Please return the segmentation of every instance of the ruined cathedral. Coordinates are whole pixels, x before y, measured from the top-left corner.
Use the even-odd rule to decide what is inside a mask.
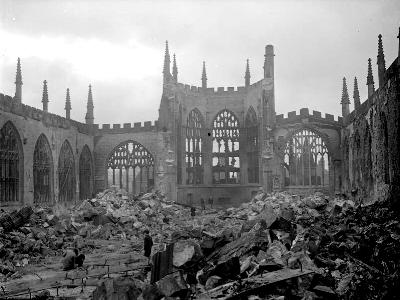
[[[342,117],[303,108],[285,115],[275,112],[274,49],[272,45],[265,46],[264,77],[252,83],[248,61],[245,69],[244,86],[214,88],[207,85],[206,66],[204,62],[200,87],[180,83],[175,56],[171,59],[167,43],[165,50],[162,93],[158,120],[141,123],[107,124],[98,125],[94,121],[94,102],[91,85],[88,92],[85,123],[70,119],[71,101],[68,88],[66,92],[65,116],[53,115],[48,108],[47,82],[43,82],[42,110],[23,104],[23,85],[21,63],[18,58],[14,97],[0,93],[0,208],[15,207],[27,204],[41,205],[72,204],[78,200],[92,197],[95,193],[115,184],[133,194],[144,193],[153,189],[159,190],[175,201],[196,205],[203,198],[213,197],[215,206],[232,206],[248,200],[261,188],[268,192],[285,190],[298,194],[314,191],[345,194],[357,201],[384,200],[400,191],[400,42],[398,57],[386,68],[381,34],[379,35],[377,62],[378,78],[373,79],[372,60],[368,60],[366,82],[354,78],[353,96],[349,96],[348,83],[343,77],[342,99],[327,99],[323,101],[337,101],[342,106]],[[360,100],[359,89],[366,83],[369,98]]]

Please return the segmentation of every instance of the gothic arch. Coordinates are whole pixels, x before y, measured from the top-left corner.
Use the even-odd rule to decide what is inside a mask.
[[[317,132],[307,127],[305,127],[292,131],[287,137],[284,150],[284,164],[285,186],[314,186],[329,187],[329,171],[330,167],[329,162],[329,150],[324,138]]]
[[[236,117],[234,113],[226,109],[224,109],[217,114],[213,120],[212,133],[212,165],[213,183],[220,184],[240,184],[240,166],[239,151],[240,143],[239,139],[240,127],[238,118]]]
[[[75,165],[75,161],[72,148],[68,140],[65,140],[61,147],[60,152],[58,163],[58,172],[59,194],[59,202],[65,203],[73,201],[75,197],[76,184]]]
[[[363,177],[367,184],[366,185],[371,188],[373,183],[372,171],[373,167],[372,158],[372,138],[370,130],[370,128],[367,121],[365,121],[365,133],[363,141],[364,141],[363,153],[363,157],[364,161],[363,168],[364,172],[363,173]]]
[[[233,111],[226,108],[224,108],[216,113],[213,117],[211,123],[211,127],[213,127],[215,122],[217,118],[218,117],[219,117],[226,113],[232,117],[234,118],[237,123],[237,125],[238,129],[241,125],[240,126],[240,121],[239,119]]]
[[[153,155],[141,144],[132,140],[127,140],[115,147],[108,156],[106,164],[107,172],[107,186],[116,185],[121,188],[123,188],[129,193],[136,194],[149,191],[154,187],[155,169],[155,161]]]
[[[187,117],[186,123],[185,144],[185,152],[186,174],[186,184],[202,184],[204,181],[204,156],[203,152],[204,140],[203,136],[204,124],[204,120],[202,115],[196,107],[195,109],[191,110]]]
[[[22,203],[23,195],[23,181],[24,169],[23,162],[24,164],[23,149],[21,139],[17,129],[11,121],[7,121],[0,130],[0,205],[14,204],[21,201]]]
[[[250,127],[258,124],[258,121],[256,112],[252,105],[251,107],[250,105],[246,114],[245,125],[246,127]]]
[[[195,114],[198,119],[198,121],[204,129],[205,125],[205,121],[203,116],[200,110],[196,107],[192,109],[189,113],[187,117],[187,121],[188,121],[191,114]]]
[[[82,150],[79,161],[79,196],[81,200],[88,199],[92,197],[93,189],[93,161],[91,152],[88,146],[86,144]]]
[[[48,204],[52,203],[53,189],[53,167],[54,169],[52,153],[47,137],[42,133],[37,139],[34,151],[33,166],[34,195],[34,204]]]
[[[182,155],[184,145],[183,144],[183,139],[184,129],[182,128],[183,124],[183,116],[182,118],[183,113],[182,104],[179,104],[179,110],[178,121],[175,128],[177,135],[177,164],[177,182],[178,184],[182,184],[182,169],[183,153]]]
[[[352,178],[353,183],[357,186],[360,184],[361,178],[361,164],[362,166],[360,151],[361,153],[361,142],[360,135],[358,131],[359,130],[355,130],[352,137],[352,162],[351,160],[352,166]]]
[[[260,154],[259,147],[259,133],[257,116],[254,109],[251,105],[247,112],[245,121],[246,133],[247,166],[247,175],[248,183],[259,183],[259,158]]]

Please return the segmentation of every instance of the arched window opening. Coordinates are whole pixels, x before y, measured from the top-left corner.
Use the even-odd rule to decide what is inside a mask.
[[[7,122],[0,131],[0,201],[1,205],[14,203],[20,201],[22,190],[23,163],[22,146],[18,132],[11,122]]]
[[[202,131],[204,127],[203,119],[201,113],[197,109],[193,109],[189,114],[187,118],[186,137],[185,149],[186,175],[187,175],[186,184],[202,184],[204,179],[203,155],[202,151],[203,145]]]
[[[285,184],[291,186],[321,186],[325,187],[329,185],[329,163],[328,150],[326,145],[320,136],[314,132],[308,129],[303,129],[292,135],[286,145],[284,155],[284,175],[286,173]]]
[[[367,183],[367,185],[371,187],[372,183],[373,183],[372,172],[373,165],[372,162],[372,140],[370,130],[368,125],[367,123],[365,131],[364,144],[364,175],[363,175]]]
[[[92,197],[93,187],[92,172],[93,174],[92,157],[92,156],[89,149],[87,145],[85,145],[81,153],[79,163],[79,186],[80,200],[89,199]]]
[[[361,160],[360,153],[361,145],[360,136],[357,130],[356,130],[353,136],[352,155],[352,162],[351,160],[352,165],[353,179],[353,184],[358,185],[360,184],[361,178],[361,171],[360,173],[361,165]]]
[[[182,110],[182,106],[180,103],[179,108],[178,122],[176,124],[176,128],[175,128],[177,135],[176,137],[177,139],[177,182],[178,184],[182,184],[182,161],[183,159],[182,154],[183,150],[182,148],[184,147],[182,141],[183,139],[182,134],[183,136],[183,132],[182,125],[183,127],[182,120],[182,114],[183,114]]]
[[[126,141],[116,147],[109,156],[107,163],[107,182],[108,186],[115,185],[126,190],[130,194],[136,194],[148,192],[154,187],[154,159],[151,153],[141,144],[135,141]]]
[[[240,183],[240,170],[239,147],[239,122],[235,115],[231,112],[225,109],[216,116],[213,122],[213,128],[212,132],[213,140],[213,156],[212,163],[213,183],[220,184],[236,184]]]
[[[248,173],[248,183],[259,183],[259,145],[258,126],[257,117],[255,112],[252,106],[248,111],[245,122],[247,133],[247,141],[246,145],[247,149]]]
[[[46,137],[44,134],[41,134],[38,139],[35,146],[33,164],[33,170],[34,192],[34,204],[48,204],[52,203],[52,193],[53,171],[53,162],[51,150],[50,146]]]
[[[75,162],[72,149],[69,142],[65,140],[61,148],[59,159],[58,168],[59,190],[59,202],[71,202],[75,197],[75,186],[76,182],[75,173]]]
[[[386,117],[382,112],[381,114],[381,129],[383,140],[383,152],[382,150],[383,157],[384,177],[384,182],[387,184],[391,183],[390,182],[390,165],[389,160],[388,139],[388,134],[387,121]]]

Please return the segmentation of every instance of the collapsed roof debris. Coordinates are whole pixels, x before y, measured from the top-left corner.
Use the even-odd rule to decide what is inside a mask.
[[[378,203],[364,207],[356,207],[353,201],[339,198],[332,199],[319,193],[304,197],[283,193],[267,194],[260,192],[250,201],[237,208],[215,209],[209,207],[192,217],[188,206],[169,201],[159,192],[149,193],[136,198],[128,197],[124,191],[113,188],[99,194],[93,199],[84,201],[70,209],[48,208],[33,209],[26,207],[12,214],[3,213],[0,217],[0,252],[1,256],[0,277],[3,297],[15,295],[41,292],[43,299],[52,299],[57,293],[71,296],[74,286],[78,291],[77,299],[96,299],[113,292],[131,299],[160,299],[164,297],[211,299],[303,299],[339,299],[346,297],[353,299],[393,298],[399,281],[400,215],[397,208],[387,203]],[[87,257],[83,267],[67,272],[61,270],[62,254],[69,249],[77,249]],[[147,228],[154,241],[151,273],[142,252],[143,233]]]

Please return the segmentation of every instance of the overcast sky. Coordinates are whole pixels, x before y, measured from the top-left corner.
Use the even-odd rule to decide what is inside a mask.
[[[41,108],[42,82],[47,79],[50,100],[49,111],[65,116],[64,110],[66,87],[70,88],[73,119],[84,122],[88,85],[92,83],[96,123],[118,123],[157,120],[162,88],[162,74],[165,40],[169,41],[171,55],[176,52],[180,83],[201,86],[202,60],[206,61],[209,87],[244,85],[245,60],[250,58],[251,82],[261,80],[263,72],[264,46],[272,43],[275,48],[276,109],[279,114],[305,107],[336,115],[341,113],[340,100],[343,75],[348,79],[349,93],[352,97],[354,76],[358,77],[361,97],[364,102],[366,95],[367,58],[372,57],[376,87],[378,83],[376,72],[377,36],[382,33],[387,68],[397,55],[398,47],[397,35],[400,24],[400,1],[192,1],[38,1],[0,0],[0,54],[0,91],[13,96],[17,56],[21,57],[23,82],[23,103]]]

